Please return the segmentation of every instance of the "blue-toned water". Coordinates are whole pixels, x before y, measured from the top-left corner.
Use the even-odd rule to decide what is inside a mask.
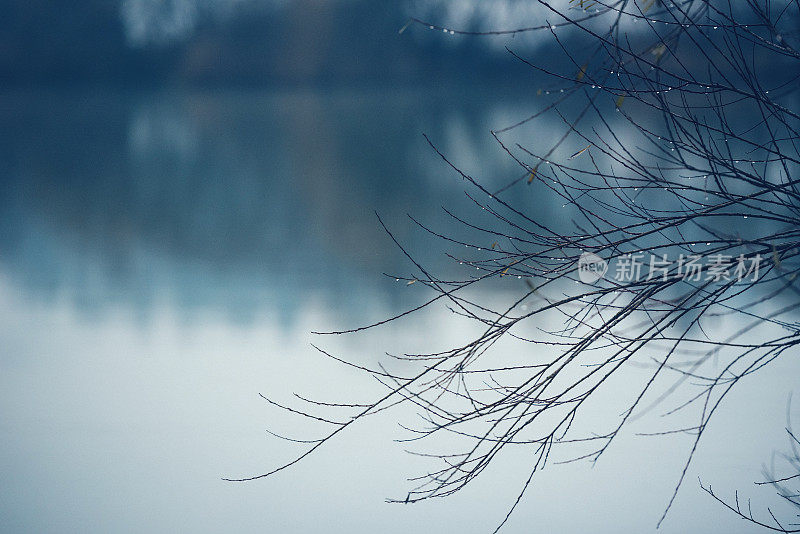
[[[303,439],[310,430],[266,405],[257,395],[260,391],[281,398],[302,390],[342,401],[380,391],[380,386],[316,354],[311,341],[355,361],[377,362],[386,351],[433,350],[461,341],[470,328],[440,306],[360,336],[318,337],[310,331],[353,327],[390,316],[429,297],[420,283],[409,286],[381,273],[407,275],[415,269],[378,223],[377,213],[407,250],[441,273],[458,272],[459,266],[444,256],[447,245],[417,227],[406,214],[454,235],[466,230],[440,210],[444,206],[470,214],[465,182],[428,147],[422,132],[490,189],[519,176],[519,171],[488,134],[536,110],[529,93],[497,94],[489,88],[299,91],[175,91],[129,92],[94,89],[5,93],[0,98],[0,461],[0,532],[485,532],[496,526],[527,476],[525,451],[516,452],[454,498],[408,507],[384,504],[383,498],[404,495],[405,477],[419,474],[420,465],[390,440],[403,435],[391,418],[368,420],[304,463],[272,479],[245,484],[222,483],[221,477],[259,473],[290,457],[298,448],[266,435],[265,428]],[[625,436],[593,470],[581,463],[545,471],[508,525],[508,532],[639,532],[652,530],[670,495],[690,442],[684,437],[657,439]],[[720,510],[695,485],[696,474],[730,492],[759,478],[760,463],[783,438],[785,392],[793,383],[788,363],[782,363],[739,388],[728,412],[720,412],[663,531],[744,532],[742,524]],[[559,131],[536,126],[525,131],[530,143],[558,137]],[[545,219],[556,210],[538,199],[515,198]],[[512,279],[502,290],[511,294],[519,290]],[[780,407],[767,418],[758,406]],[[726,457],[717,453],[714,444],[725,444]]]

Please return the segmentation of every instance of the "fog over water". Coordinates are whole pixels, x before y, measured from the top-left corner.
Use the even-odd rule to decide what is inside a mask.
[[[388,416],[361,424],[307,461],[272,479],[243,484],[221,482],[220,477],[259,473],[299,450],[263,432],[265,428],[296,438],[312,438],[319,429],[284,415],[258,398],[259,391],[287,399],[294,390],[344,400],[353,392],[376,392],[376,384],[314,352],[311,341],[357,362],[380,362],[385,351],[430,350],[461,341],[474,328],[439,306],[363,335],[319,338],[310,331],[363,325],[422,301],[425,288],[398,283],[380,273],[405,274],[412,268],[377,224],[376,210],[404,243],[442,273],[460,268],[440,253],[447,248],[411,224],[406,212],[452,232],[464,231],[440,211],[441,205],[467,210],[463,184],[426,146],[419,132],[425,131],[459,162],[498,182],[517,172],[498,151],[487,130],[524,111],[525,100],[510,98],[498,104],[478,97],[454,102],[435,92],[391,95],[237,92],[10,94],[3,99],[3,174],[0,226],[0,365],[2,508],[8,532],[166,531],[402,532],[487,530],[501,518],[526,476],[524,451],[513,451],[471,487],[452,498],[406,507],[382,502],[408,488],[403,477],[418,474],[425,466],[391,441],[405,434]],[[631,430],[592,468],[584,463],[556,466],[543,472],[508,527],[510,533],[534,527],[561,532],[650,531],[665,506],[690,442],[686,437],[637,438]],[[785,360],[742,384],[715,419],[664,531],[730,532],[743,526],[729,515],[710,513],[714,506],[695,484],[697,474],[721,491],[750,487],[773,448],[783,445],[786,397],[798,368]],[[639,431],[662,430],[656,410],[632,426]],[[511,281],[485,299],[513,296],[520,288]],[[523,359],[528,348],[513,344],[503,357]],[[400,421],[414,423],[414,413],[400,413]]]
[[[261,474],[290,459],[306,446],[277,439],[268,430],[296,439],[317,439],[325,429],[267,404],[258,393],[289,402],[295,392],[323,400],[362,402],[384,391],[375,381],[318,353],[311,343],[359,365],[394,364],[385,353],[432,352],[464,343],[477,327],[438,303],[381,327],[342,337],[311,334],[368,325],[418,305],[433,295],[423,286],[395,278],[420,274],[379,223],[416,259],[445,279],[475,276],[451,257],[475,252],[437,237],[414,223],[472,243],[477,235],[443,210],[477,221],[474,188],[439,157],[423,136],[491,192],[527,175],[489,134],[539,110],[559,88],[510,60],[504,46],[555,60],[533,34],[475,41],[418,27],[397,35],[409,15],[438,21],[447,26],[480,30],[543,17],[533,2],[411,0],[393,5],[366,2],[129,0],[92,3],[86,12],[17,1],[0,27],[0,109],[0,453],[0,532],[221,532],[344,533],[491,532],[506,514],[528,476],[531,450],[511,447],[473,483],[451,497],[407,506],[383,502],[406,495],[411,477],[427,473],[431,463],[404,450],[431,452],[440,448],[399,442],[420,419],[410,408],[362,420],[307,459],[272,478],[237,484],[221,478]],[[687,398],[683,390],[634,420],[595,465],[584,462],[551,465],[538,476],[503,532],[651,532],[667,505],[691,447],[692,435],[641,436],[697,423],[691,411],[666,421],[661,415]],[[786,450],[787,405],[800,365],[788,356],[740,382],[714,417],[661,532],[756,532],[699,490],[698,476],[723,497],[750,497],[759,514],[770,494],[754,489],[774,451]],[[581,424],[600,433],[617,418],[632,382],[642,381],[649,370],[645,362],[617,377]],[[555,226],[572,224],[573,209],[522,184],[507,196],[509,204]],[[564,123],[551,117],[500,135],[504,142],[548,147],[562,136]],[[479,302],[500,307],[528,291],[513,275],[467,290]],[[549,349],[506,340],[487,355],[486,364],[547,359]],[[703,324],[722,338],[742,325],[719,316]],[[517,332],[531,337],[560,318],[547,316]],[[673,384],[665,379],[646,400],[653,401]],[[583,147],[570,143],[552,157],[566,157]],[[741,220],[742,231],[758,230]]]

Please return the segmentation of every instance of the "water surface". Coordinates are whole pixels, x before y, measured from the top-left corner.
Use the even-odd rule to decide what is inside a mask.
[[[404,477],[419,474],[420,465],[390,441],[403,434],[390,417],[359,426],[313,458],[273,479],[244,484],[222,483],[221,476],[256,474],[291,456],[297,448],[266,435],[264,427],[303,439],[309,428],[267,406],[256,394],[288,398],[295,389],[344,400],[378,391],[374,383],[317,355],[311,341],[356,361],[376,362],[388,351],[429,350],[462,340],[470,327],[440,307],[364,335],[320,339],[308,332],[361,325],[422,302],[425,290],[382,275],[413,273],[413,266],[377,222],[376,212],[408,250],[441,272],[457,272],[440,241],[414,226],[407,213],[442,230],[464,231],[439,208],[469,209],[464,182],[425,144],[423,131],[467,171],[498,188],[519,173],[488,133],[534,110],[527,95],[494,95],[490,89],[449,90],[227,91],[223,92],[70,90],[8,93],[0,98],[0,351],[0,509],[5,531],[70,532],[315,532],[484,532],[495,527],[526,477],[524,452],[516,452],[476,484],[450,499],[407,507],[384,504],[382,498],[403,495]],[[545,471],[509,525],[507,532],[651,531],[668,499],[690,442],[684,437],[655,440],[628,435],[593,469],[582,463]],[[698,473],[722,491],[751,486],[772,449],[783,444],[785,394],[797,369],[784,362],[742,386],[713,425],[664,531],[744,532],[742,523],[718,509],[695,485]],[[515,199],[547,218],[555,208],[532,199]],[[530,142],[553,138],[556,130],[530,129]]]

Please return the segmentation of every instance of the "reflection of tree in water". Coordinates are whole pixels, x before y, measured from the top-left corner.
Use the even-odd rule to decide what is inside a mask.
[[[444,196],[459,201],[462,183],[441,174],[436,159],[418,156],[424,142],[419,131],[437,131],[454,118],[471,142],[465,150],[450,144],[455,152],[491,151],[487,122],[494,112],[476,103],[449,109],[435,93],[415,92],[387,96],[367,90],[357,93],[348,92],[144,94],[121,98],[115,93],[21,96],[2,112],[10,134],[0,138],[8,171],[2,200],[6,206],[2,246],[5,266],[19,260],[19,269],[35,287],[67,286],[87,271],[100,272],[105,293],[114,298],[156,299],[157,292],[182,292],[190,302],[224,302],[226,298],[270,303],[279,293],[283,308],[295,307],[307,292],[324,291],[339,303],[357,299],[361,291],[375,292],[382,282],[379,272],[391,270],[404,260],[376,223],[375,210],[401,228],[409,212],[428,219],[440,219],[439,204]],[[49,255],[50,261],[40,262],[35,282],[26,266],[37,253]],[[48,252],[15,246],[21,240],[31,243],[54,243]],[[408,241],[425,237],[407,226],[400,235]],[[420,124],[417,112],[430,113],[430,122]]]

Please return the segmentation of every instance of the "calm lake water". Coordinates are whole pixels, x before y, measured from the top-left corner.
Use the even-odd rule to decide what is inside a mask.
[[[222,483],[221,477],[260,473],[299,450],[264,433],[265,427],[298,438],[314,437],[257,398],[260,391],[284,399],[299,390],[348,401],[353,392],[376,392],[375,384],[317,355],[310,342],[356,361],[375,362],[387,351],[428,350],[462,339],[467,327],[444,309],[432,309],[364,335],[320,338],[310,331],[352,327],[383,318],[425,299],[424,288],[396,283],[391,275],[411,274],[413,267],[377,222],[376,211],[401,243],[441,273],[459,268],[443,255],[442,243],[413,224],[407,213],[441,230],[465,231],[440,208],[469,209],[464,182],[426,145],[424,131],[446,154],[496,188],[520,173],[488,134],[537,110],[527,94],[496,94],[490,89],[298,91],[156,92],[129,93],[88,89],[8,93],[0,97],[0,325],[0,530],[7,532],[490,532],[504,514],[526,476],[524,452],[514,454],[454,498],[407,507],[385,504],[383,498],[400,496],[421,466],[391,439],[404,436],[390,417],[360,425],[312,458],[275,478],[244,484]],[[685,438],[644,439],[631,435],[620,440],[595,467],[573,463],[543,472],[505,532],[641,532],[654,530],[687,453]],[[696,486],[697,475],[728,496],[737,488],[751,489],[772,449],[784,445],[785,403],[797,369],[784,361],[742,385],[712,425],[663,532],[745,532],[747,527],[720,509]],[[521,132],[529,143],[557,137],[560,132],[536,127]],[[544,217],[554,216],[553,207],[523,197],[517,201]]]

